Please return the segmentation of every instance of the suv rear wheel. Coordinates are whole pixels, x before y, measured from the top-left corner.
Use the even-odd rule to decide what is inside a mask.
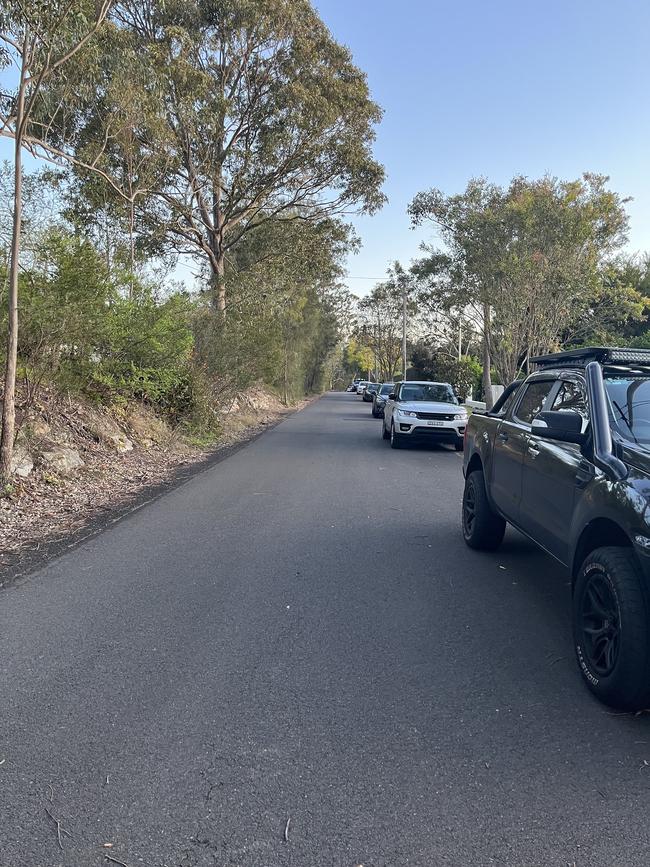
[[[579,666],[588,687],[601,701],[615,708],[631,711],[647,709],[650,705],[650,592],[632,550],[622,547],[605,547],[594,550],[587,556],[578,574],[573,593],[573,626],[575,650]]]
[[[462,526],[464,540],[469,547],[480,550],[496,550],[502,542],[505,533],[506,521],[491,508],[486,491],[483,470],[473,470],[466,478],[463,497],[462,510]]]

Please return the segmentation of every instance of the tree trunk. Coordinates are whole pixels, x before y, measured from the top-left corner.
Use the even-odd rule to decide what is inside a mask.
[[[10,481],[15,434],[15,397],[18,341],[18,286],[22,215],[22,147],[24,119],[26,76],[25,64],[23,61],[17,98],[16,113],[16,127],[14,161],[14,205],[11,252],[9,278],[7,347],[4,384],[4,396],[2,414],[2,431],[0,437],[0,479],[5,485]]]
[[[482,378],[485,404],[488,411],[492,409],[494,403],[492,393],[491,370],[491,358],[489,338],[490,332],[490,308],[488,304],[484,304],[483,309],[483,376]]]
[[[214,276],[213,303],[220,315],[225,318],[226,310],[225,259],[223,244],[224,217],[222,209],[223,181],[220,170],[219,176],[213,186],[212,218],[213,224],[212,247],[216,262]],[[220,152],[223,146],[223,138],[218,143]]]
[[[223,316],[225,316],[226,306],[225,262],[225,257],[222,253],[217,259],[216,265],[213,269],[211,282],[212,298],[212,306]]]
[[[135,264],[135,207],[133,197],[129,204],[129,224],[130,266],[130,273],[129,294],[130,300],[133,300],[134,294]]]
[[[285,406],[288,406],[288,354],[289,350],[288,346],[288,342],[285,342],[284,363],[284,402]]]

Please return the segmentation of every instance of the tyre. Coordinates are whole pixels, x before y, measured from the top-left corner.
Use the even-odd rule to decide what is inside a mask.
[[[644,710],[650,707],[650,652],[649,589],[632,550],[622,547],[603,547],[591,552],[582,564],[576,580],[573,595],[573,631],[577,662],[587,686],[596,697],[609,706],[626,711]]]
[[[397,433],[395,429],[395,425],[393,421],[391,421],[390,436],[390,442],[391,448],[396,449],[400,449],[402,446],[402,437]]]
[[[481,470],[475,470],[466,477],[462,505],[462,527],[464,540],[468,546],[474,549],[492,551],[497,549],[501,543],[505,534],[506,524],[505,520],[492,509],[488,499],[485,487],[484,475]]]
[[[379,416],[376,412],[374,408],[373,408],[371,412],[372,412],[372,417],[374,418],[378,418]]]
[[[382,424],[382,437],[385,441],[386,440],[390,439],[390,432],[386,430],[385,421],[383,421]]]
[[[462,438],[458,438],[454,444],[454,449],[455,447],[456,452],[462,452],[464,449],[464,439]]]

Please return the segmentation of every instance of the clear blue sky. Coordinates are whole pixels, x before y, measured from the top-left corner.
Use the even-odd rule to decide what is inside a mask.
[[[648,55],[650,4],[645,0],[516,0],[313,0],[336,39],[350,47],[356,62],[367,73],[372,94],[386,112],[378,133],[376,154],[386,167],[389,203],[379,215],[355,221],[364,244],[361,254],[350,258],[348,286],[357,294],[367,292],[374,283],[357,277],[382,277],[388,264],[397,258],[408,264],[426,233],[410,231],[406,206],[417,191],[436,185],[448,193],[460,192],[472,176],[482,175],[504,185],[517,173],[536,178],[546,172],[570,179],[587,170],[610,175],[612,189],[635,200],[627,207],[631,218],[630,250],[650,250],[650,66]]]

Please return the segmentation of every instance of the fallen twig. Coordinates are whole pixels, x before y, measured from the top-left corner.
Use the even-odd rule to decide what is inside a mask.
[[[61,835],[63,834],[68,837],[72,838],[72,833],[63,827],[60,820],[58,819],[45,807],[44,809],[46,813],[55,824],[56,825],[58,845],[62,851],[64,848],[62,842]]]
[[[291,820],[290,816],[287,820],[284,832],[284,840],[285,842],[289,842],[289,829]]]
[[[106,854],[104,854],[105,859],[110,862],[120,865],[120,867],[129,867],[129,865],[122,861],[110,855]]]

